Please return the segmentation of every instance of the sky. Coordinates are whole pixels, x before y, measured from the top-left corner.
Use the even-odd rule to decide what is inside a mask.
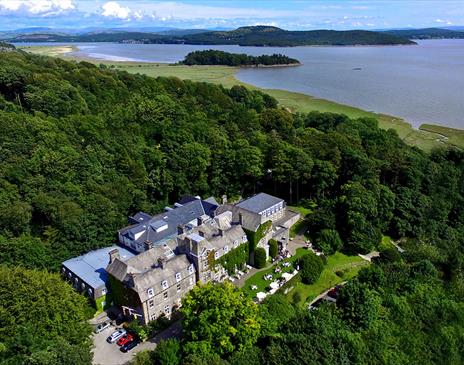
[[[173,1],[139,0],[104,1],[96,0],[0,0],[0,30],[7,30],[30,27],[68,28],[72,29],[92,27],[101,28],[133,28],[156,27],[226,29],[249,25],[271,25],[291,30],[324,29],[375,29],[464,25],[464,0],[310,0],[263,0],[259,1],[243,0],[185,0]]]

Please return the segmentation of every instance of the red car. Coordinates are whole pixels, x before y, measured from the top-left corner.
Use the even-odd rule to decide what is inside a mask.
[[[127,334],[123,336],[117,341],[117,345],[119,346],[123,346],[129,342],[133,341],[134,340],[134,336],[131,334]]]

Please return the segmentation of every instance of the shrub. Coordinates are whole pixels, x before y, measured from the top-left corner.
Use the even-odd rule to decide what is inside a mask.
[[[320,257],[317,256],[313,253],[308,253],[300,258],[299,263],[302,282],[306,284],[313,284],[319,277],[323,269],[323,263]]]
[[[275,258],[278,254],[278,243],[276,240],[272,239],[269,242],[269,255],[271,258]]]
[[[316,244],[325,255],[331,255],[338,251],[343,247],[343,243],[339,235],[337,230],[331,229],[323,229],[318,235],[316,240]]]
[[[166,340],[161,340],[159,344],[156,347],[152,354],[153,364],[158,365],[178,365],[180,362],[180,345],[177,339],[173,338],[170,338]]]
[[[254,257],[254,266],[259,269],[265,267],[266,263],[266,251],[262,248],[258,248],[255,250]]]

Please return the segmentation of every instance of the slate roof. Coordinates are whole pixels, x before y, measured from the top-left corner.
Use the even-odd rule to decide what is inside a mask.
[[[95,289],[105,285],[107,281],[107,273],[105,270],[109,262],[109,252],[114,249],[118,249],[120,254],[121,261],[125,261],[135,256],[134,254],[123,248],[115,245],[113,246],[104,248],[89,252],[83,255],[68,260],[63,262],[62,265],[72,272],[83,281],[91,287]]]
[[[283,199],[275,197],[271,195],[264,193],[260,193],[253,196],[236,204],[236,206],[254,213],[259,213],[283,201]]]
[[[176,235],[178,226],[183,226],[196,219],[205,215],[212,216],[217,207],[216,205],[194,198],[183,205],[177,206],[171,210],[159,214],[152,217],[147,221],[127,227],[124,228],[119,231],[120,234],[129,236],[132,232],[134,235],[138,233],[143,232],[136,240],[137,242],[142,243],[149,241],[156,245]],[[166,229],[156,231],[164,223],[168,224]]]

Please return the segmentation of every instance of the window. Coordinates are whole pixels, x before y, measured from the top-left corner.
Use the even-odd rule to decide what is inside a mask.
[[[177,284],[177,292],[180,292],[181,290],[181,284]]]
[[[70,272],[69,271],[67,275],[69,279],[70,278],[72,277],[72,273]]]
[[[194,285],[194,281],[193,277],[190,277],[189,279],[189,283],[190,285]]]
[[[85,287],[85,283],[81,283],[81,287],[83,291],[84,290],[86,286]]]
[[[154,292],[153,288],[149,288],[147,291],[147,294],[149,298],[153,297],[154,296]]]
[[[193,274],[194,272],[194,266],[195,265],[191,264],[188,269],[189,274]]]
[[[161,282],[162,289],[164,290],[168,288],[168,282],[165,280]]]
[[[248,236],[244,235],[242,237],[242,242],[246,242],[247,241],[247,237]]]
[[[167,291],[163,293],[164,299],[167,299],[168,297],[168,292]]]
[[[154,313],[153,312],[150,316],[150,321],[152,321],[156,319],[156,314]]]
[[[93,291],[90,287],[87,292],[88,292],[89,296],[92,296],[93,292]]]
[[[234,240],[234,246],[238,246],[238,240]]]
[[[150,300],[149,303],[149,308],[153,308],[154,306],[154,300]]]
[[[177,282],[179,282],[181,279],[181,274],[180,273],[176,273],[175,276]]]
[[[166,305],[164,309],[164,311],[166,314],[170,314],[170,312],[171,310],[169,305]]]
[[[226,245],[225,247],[224,245],[224,252],[225,254],[228,253],[229,249],[230,248]],[[235,242],[234,243],[235,245]]]
[[[102,290],[102,295],[106,295],[107,294],[107,290],[108,289],[104,288]]]
[[[219,257],[219,252],[217,251],[215,251],[214,256],[215,259],[218,259]]]

